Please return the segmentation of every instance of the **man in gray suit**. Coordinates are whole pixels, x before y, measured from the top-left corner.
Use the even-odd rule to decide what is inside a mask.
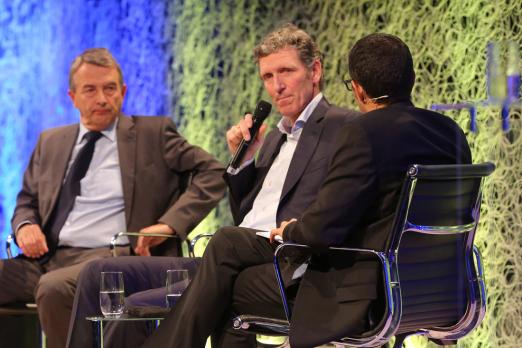
[[[180,242],[207,214],[224,195],[225,184],[222,178],[223,168],[210,154],[186,141],[177,131],[172,121],[166,117],[123,116],[121,109],[126,90],[120,67],[107,49],[98,48],[86,50],[73,61],[69,77],[69,96],[80,113],[80,123],[48,130],[42,132],[25,173],[12,220],[12,227],[22,254],[14,259],[0,261],[0,303],[36,300],[41,324],[47,336],[47,347],[64,347],[77,278],[81,269],[88,261],[110,256],[108,245],[112,235],[125,230],[179,235],[178,241],[161,243],[152,253],[177,255]],[[132,238],[122,242],[121,250],[129,254],[129,242],[134,247],[143,243]],[[149,247],[140,247],[135,251],[140,254],[149,254]]]
[[[282,221],[299,216],[314,200],[321,184],[325,177],[334,139],[339,129],[358,114],[329,104],[321,92],[322,68],[321,55],[317,45],[307,33],[293,25],[284,25],[266,36],[254,50],[254,54],[264,86],[282,116],[277,128],[265,135],[266,127],[262,126],[258,135],[249,148],[238,170],[229,169],[225,177],[229,186],[231,207],[236,227],[228,227],[238,234],[252,235],[257,230],[269,230],[279,225]],[[123,265],[122,260],[104,260],[91,263],[81,272],[73,313],[69,347],[87,347],[91,338],[89,325],[84,320],[85,316],[99,314],[98,292],[99,282],[92,281],[93,277],[99,277],[100,271],[121,270]],[[173,266],[174,258],[126,260],[133,262],[125,264],[126,274],[134,274],[133,278],[140,278],[141,288],[137,288],[138,281],[132,282],[135,290],[150,290],[151,281],[145,275],[163,273]],[[252,124],[251,114],[227,131],[226,139],[232,155],[242,139],[250,139],[249,130]],[[217,335],[213,338],[225,347],[243,344],[255,345],[255,337],[227,331],[227,335]],[[148,291],[143,295],[150,295],[147,301],[135,298],[140,294],[135,292],[129,299],[133,304],[140,303],[161,304],[165,295],[164,291]],[[262,284],[255,282],[251,285],[259,291],[271,291]],[[137,339],[133,337],[133,346],[138,346]],[[124,346],[121,340],[113,346]],[[220,321],[228,318],[215,318]]]

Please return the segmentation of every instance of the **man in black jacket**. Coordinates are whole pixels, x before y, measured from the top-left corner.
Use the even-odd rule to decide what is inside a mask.
[[[360,333],[369,329],[368,310],[377,301],[378,265],[370,261],[351,259],[331,260],[322,253],[329,246],[344,246],[383,249],[390,229],[403,177],[409,164],[450,164],[471,162],[470,150],[464,135],[455,122],[445,116],[426,110],[415,108],[410,99],[415,77],[411,55],[407,46],[397,37],[384,34],[372,34],[358,41],[349,54],[349,69],[352,80],[347,82],[364,114],[348,123],[340,132],[326,178],[315,200],[297,220],[284,221],[278,229],[271,230],[271,240],[280,235],[283,239],[311,245],[315,253],[298,287],[291,323],[290,342],[292,347],[313,347],[352,333]],[[220,328],[222,321],[233,313],[283,316],[278,292],[272,268],[273,246],[267,241],[252,234],[238,233],[232,228],[223,228],[218,231],[209,244],[195,278],[176,306],[152,337],[146,342],[145,347],[204,347],[206,337]],[[287,273],[282,276],[294,282],[288,283],[295,289],[295,273]],[[259,288],[268,289],[271,284],[273,290],[260,292]]]

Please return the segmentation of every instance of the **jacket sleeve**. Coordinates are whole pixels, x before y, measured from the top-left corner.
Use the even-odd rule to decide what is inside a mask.
[[[182,239],[186,238],[187,234],[215,207],[224,195],[226,187],[223,177],[224,167],[210,154],[199,147],[190,144],[178,133],[174,124],[170,118],[165,118],[163,124],[164,130],[163,134],[164,142],[164,158],[170,168],[177,171],[191,173],[191,178],[186,189],[172,206],[162,216],[159,221],[172,227]]]
[[[294,223],[288,224],[283,233],[283,239],[309,245],[318,251],[322,251],[331,246],[343,244],[349,234],[353,232],[361,221],[363,215],[372,201],[376,200],[377,190],[377,178],[372,158],[372,149],[362,128],[353,122],[346,125],[339,133],[334,150],[334,154],[331,161],[326,178],[319,191],[316,201],[307,208],[301,219]]]
[[[22,188],[17,196],[16,204],[13,216],[11,220],[12,231],[15,232],[18,226],[25,222],[41,225],[41,218],[39,212],[39,202],[38,181],[40,177],[40,156],[42,139],[40,135],[37,145],[32,154],[28,165],[23,176]]]
[[[241,222],[243,218],[241,210],[242,203],[245,198],[250,192],[254,186],[257,170],[255,167],[255,162],[253,162],[234,175],[227,173],[224,174],[225,181],[227,182],[229,190],[229,202],[234,222],[237,226]]]

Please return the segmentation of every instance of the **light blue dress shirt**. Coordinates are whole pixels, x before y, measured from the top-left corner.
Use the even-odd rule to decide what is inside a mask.
[[[116,122],[112,126],[102,132],[102,137],[96,142],[93,156],[88,170],[84,178],[80,181],[81,189],[81,195],[77,196],[73,207],[59,235],[59,246],[94,248],[108,246],[113,235],[126,229],[122,182],[117,143]],[[89,131],[80,123],[79,134],[68,165],[68,171],[79,151],[87,142],[83,137]],[[118,238],[118,244],[128,244],[128,238]]]

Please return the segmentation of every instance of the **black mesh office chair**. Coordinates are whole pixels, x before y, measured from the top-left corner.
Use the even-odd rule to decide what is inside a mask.
[[[473,244],[480,213],[482,180],[494,171],[495,167],[491,162],[473,165],[412,165],[407,171],[390,236],[390,242],[386,250],[367,250],[352,248],[330,248],[333,252],[364,253],[375,256],[382,263],[384,304],[383,316],[373,329],[358,336],[340,338],[334,343],[354,347],[375,347],[383,345],[395,336],[395,347],[402,347],[404,339],[411,335],[423,335],[439,344],[454,344],[456,340],[466,335],[480,324],[486,312],[486,292],[481,258],[478,250]],[[245,314],[234,318],[234,328],[260,333],[288,334],[291,312],[279,268],[279,256],[289,249],[309,247],[292,243],[284,243],[278,247],[275,253],[274,262],[287,320],[259,317]]]

